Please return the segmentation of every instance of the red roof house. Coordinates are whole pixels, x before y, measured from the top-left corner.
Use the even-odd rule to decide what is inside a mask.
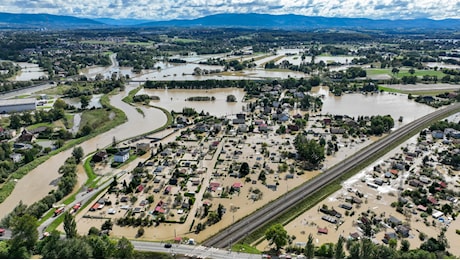
[[[322,234],[326,234],[327,236],[328,232],[328,230],[325,226],[325,228],[318,228],[318,233]]]

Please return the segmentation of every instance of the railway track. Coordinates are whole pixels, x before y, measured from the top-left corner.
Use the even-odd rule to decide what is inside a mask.
[[[228,247],[240,240],[245,236],[263,225],[279,216],[286,211],[293,207],[304,198],[309,196],[354,168],[358,165],[365,162],[378,152],[383,149],[396,142],[409,138],[408,134],[436,120],[439,120],[455,112],[460,111],[460,103],[456,103],[436,111],[399,128],[389,135],[361,150],[357,152],[345,160],[335,165],[321,174],[297,188],[291,191],[274,201],[230,226],[222,230],[217,234],[205,241],[203,245],[210,247],[214,247],[221,248]]]

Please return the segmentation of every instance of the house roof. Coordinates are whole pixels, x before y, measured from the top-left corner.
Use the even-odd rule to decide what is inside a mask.
[[[243,186],[240,182],[236,182],[231,186],[234,188],[241,188]]]
[[[422,205],[418,205],[417,208],[419,210],[424,211],[428,210],[426,209],[428,208]]]
[[[115,155],[118,156],[123,156],[127,154],[129,154],[129,149],[124,149],[126,150],[122,150],[116,153]]]
[[[318,228],[318,233],[327,234],[328,234],[328,230],[326,226],[325,228]]]

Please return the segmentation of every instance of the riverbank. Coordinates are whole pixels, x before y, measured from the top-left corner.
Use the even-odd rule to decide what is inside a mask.
[[[58,170],[64,160],[71,155],[71,150],[69,149],[51,157],[31,171],[21,179],[17,181],[15,187],[10,194],[0,206],[0,218],[4,217],[21,201],[25,204],[29,205],[37,201],[48,194],[48,192],[56,188],[55,186],[56,180],[60,177]],[[108,146],[113,140],[113,136],[121,140],[128,139],[134,135],[138,135],[149,132],[152,128],[156,129],[167,123],[167,116],[160,110],[152,108],[144,108],[146,116],[145,118],[137,112],[135,108],[127,104],[121,100],[127,93],[123,91],[110,97],[110,104],[124,112],[127,116],[126,122],[110,129],[102,134],[91,138],[80,144],[86,154],[96,150],[100,147]],[[83,181],[82,177],[78,178]],[[151,122],[147,124],[144,122]]]

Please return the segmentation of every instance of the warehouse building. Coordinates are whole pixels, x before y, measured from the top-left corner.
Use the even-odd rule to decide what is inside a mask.
[[[0,100],[0,113],[4,114],[7,113],[19,112],[26,111],[35,110],[36,108],[36,99],[34,98],[29,98],[25,99],[18,99]]]

